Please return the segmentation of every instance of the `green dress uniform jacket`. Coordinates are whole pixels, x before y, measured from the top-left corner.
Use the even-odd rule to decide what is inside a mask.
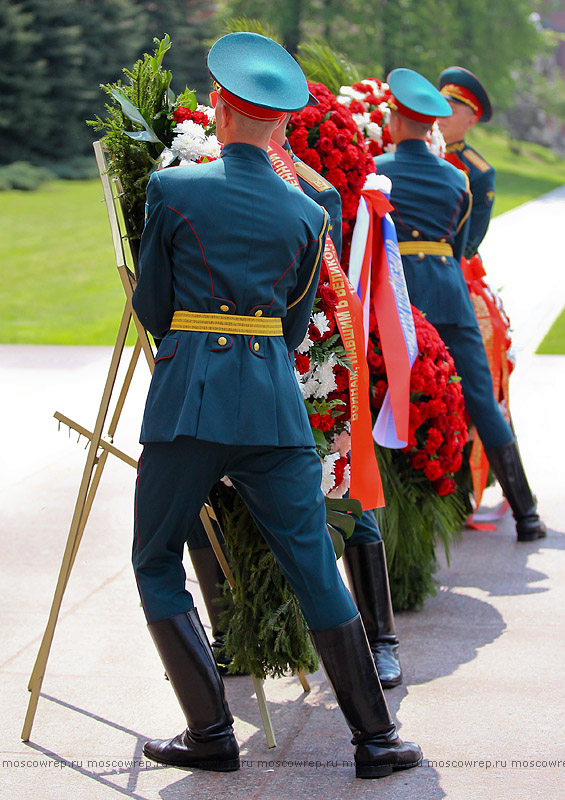
[[[306,332],[317,285],[328,217],[316,203],[275,175],[266,152],[251,145],[236,143],[225,146],[221,158],[210,163],[163,170],[152,174],[147,193],[148,213],[141,244],[140,276],[132,302],[141,322],[155,337],[162,338],[144,414],[141,442],[166,442],[183,435],[225,444],[294,446],[313,445],[311,429],[289,355],[301,342]],[[173,313],[178,310],[219,314],[282,318],[284,336],[252,336],[169,330]]]
[[[317,172],[307,165],[294,154],[287,142],[285,147],[289,152],[294,162],[299,183],[304,193],[327,211],[330,219],[328,232],[335,247],[338,257],[341,258],[342,240],[342,229],[341,198],[338,190]]]
[[[427,320],[434,324],[476,325],[476,319],[469,293],[459,264],[466,246],[471,200],[466,179],[463,173],[444,160],[430,153],[425,142],[420,140],[407,140],[398,144],[396,152],[381,155],[375,158],[377,173],[387,175],[392,181],[391,202],[395,209],[391,213],[396,229],[399,242],[445,242],[453,247],[453,256],[426,255],[402,255],[410,301],[426,314]]]
[[[446,158],[455,166],[465,172],[468,176],[473,202],[467,243],[464,254],[467,259],[473,258],[486,234],[490,221],[495,195],[495,169],[478,152],[463,141],[451,144],[447,148]]]
[[[225,146],[221,159],[210,163],[160,171],[151,178],[148,188],[148,214],[140,251],[140,278],[132,299],[140,320],[156,337],[162,337],[146,405],[141,440],[145,443],[138,467],[132,561],[145,615],[150,623],[191,610],[194,601],[186,588],[182,560],[187,531],[192,531],[211,487],[224,475],[228,475],[245,502],[299,600],[310,629],[328,629],[352,619],[358,612],[337,570],[332,543],[326,529],[320,465],[305,408],[294,374],[291,353],[307,332],[329,217],[316,203],[277,176],[265,151],[247,144],[235,143]],[[168,330],[176,310],[257,318],[282,317],[284,337]]]
[[[392,179],[391,201],[395,208],[392,214],[400,241],[443,241],[452,245],[453,257],[434,255],[402,255],[410,300],[437,329],[452,355],[457,372],[461,379],[466,408],[486,449],[501,447],[513,439],[513,435],[494,398],[492,378],[473,306],[459,262],[465,252],[470,217],[471,201],[466,174],[449,163],[431,154],[424,141],[410,140],[399,143],[396,152],[375,158],[377,171]]]

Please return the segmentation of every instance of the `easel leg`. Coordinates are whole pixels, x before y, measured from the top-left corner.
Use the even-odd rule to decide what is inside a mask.
[[[84,529],[82,521],[89,498],[89,491],[93,472],[97,459],[97,452],[109,406],[132,314],[125,306],[111,361],[87,458],[63,557],[47,624],[29,683],[31,695],[21,736],[23,741],[28,741],[30,736],[47,663],[64,594]],[[91,492],[90,507],[94,494]]]
[[[270,714],[266,701],[264,690],[264,681],[260,678],[252,675],[252,679],[255,692],[268,747],[270,749],[274,748],[277,744]]]

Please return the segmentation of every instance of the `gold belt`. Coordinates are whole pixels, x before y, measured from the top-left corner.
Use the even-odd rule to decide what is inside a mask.
[[[401,255],[417,255],[422,258],[426,255],[453,256],[453,250],[451,245],[446,242],[422,241],[404,241],[399,243],[399,250]]]
[[[236,334],[270,336],[283,336],[282,318],[268,317],[241,316],[230,314],[201,313],[185,311],[175,311],[170,329],[175,330]]]

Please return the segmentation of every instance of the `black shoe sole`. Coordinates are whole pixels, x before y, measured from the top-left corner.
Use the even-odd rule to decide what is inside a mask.
[[[236,771],[240,769],[240,758],[223,761],[199,760],[188,763],[181,763],[168,761],[148,752],[144,747],[143,752],[146,757],[155,762],[164,765],[186,770],[199,769],[209,771],[223,772]]]
[[[388,776],[397,771],[405,770],[421,766],[422,762],[422,757],[417,760],[417,761],[404,764],[385,764],[376,766],[370,765],[356,765],[356,777],[362,779],[375,779]]]
[[[396,678],[386,680],[380,679],[381,685],[383,689],[393,688],[397,686],[402,684],[403,678],[402,674]]]
[[[517,533],[517,542],[527,542],[536,541],[539,539],[545,538],[547,536],[547,532],[545,530],[541,532],[536,531],[531,533]]]

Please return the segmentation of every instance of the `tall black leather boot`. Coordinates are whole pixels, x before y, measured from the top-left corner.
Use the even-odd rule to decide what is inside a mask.
[[[389,688],[399,685],[402,681],[402,672],[398,653],[399,643],[395,630],[386,559],[385,546],[383,540],[346,547],[343,557],[345,569],[350,587],[360,613],[381,683],[383,688]]]
[[[394,771],[407,769],[421,765],[422,753],[418,745],[404,742],[400,739],[389,713],[360,615],[351,620],[327,631],[311,632],[312,639],[340,708],[353,735],[352,742],[355,746],[356,778],[377,778],[389,775]]]
[[[228,668],[232,658],[224,652],[224,633],[221,628],[220,617],[223,609],[221,605],[214,601],[222,597],[222,587],[226,579],[212,548],[208,546],[194,549],[189,548],[189,553],[201,591],[211,625],[212,631],[212,638],[211,647],[216,663],[221,674],[228,674]]]
[[[500,484],[504,494],[509,503],[516,521],[517,541],[530,541],[547,536],[547,529],[537,513],[537,502],[531,491],[524,471],[516,441],[514,440],[499,448],[485,450],[486,455],[495,476]]]
[[[189,769],[196,768],[214,771],[231,771],[239,769],[239,748],[232,729],[233,719],[226,701],[223,683],[218,671],[207,639],[196,610],[192,608],[189,612],[147,625],[180,705],[185,715],[188,726],[184,732],[169,740],[153,740],[144,745],[144,755],[159,763]]]

